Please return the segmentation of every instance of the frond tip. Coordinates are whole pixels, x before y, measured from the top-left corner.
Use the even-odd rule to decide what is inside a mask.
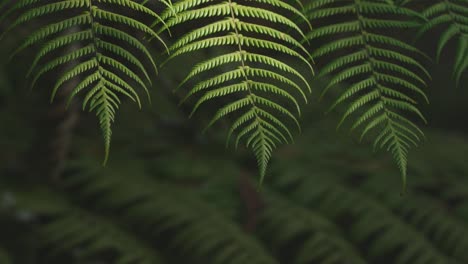
[[[303,86],[310,91],[310,87],[302,73],[288,64],[266,53],[274,52],[291,57],[301,62],[313,73],[313,69],[309,61],[310,56],[307,51],[293,34],[303,37],[304,35],[299,27],[285,15],[256,6],[252,1],[235,1],[219,2],[183,0],[173,5],[176,15],[172,17],[172,10],[167,10],[162,16],[166,21],[169,28],[185,23],[206,19],[202,21],[215,21],[199,27],[181,37],[169,48],[172,52],[171,58],[200,50],[222,46],[227,48],[225,54],[217,55],[196,65],[191,71],[181,85],[194,80],[203,74],[211,74],[210,78],[197,82],[182,101],[199,96],[192,113],[193,114],[204,104],[215,99],[232,98],[229,102],[217,110],[206,128],[210,127],[220,119],[229,116],[236,116],[228,132],[227,144],[235,133],[235,147],[242,141],[254,152],[258,164],[260,176],[260,185],[263,181],[273,149],[279,144],[291,142],[292,138],[288,123],[299,126],[297,117],[300,113],[300,100],[307,101]],[[279,1],[263,0],[258,2],[280,9],[284,13],[303,17],[300,11],[285,2]],[[229,69],[220,74],[215,71],[220,67]],[[276,28],[286,27],[290,29],[290,34]]]

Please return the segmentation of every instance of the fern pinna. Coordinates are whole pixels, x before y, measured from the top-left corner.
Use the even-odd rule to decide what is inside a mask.
[[[319,63],[323,59],[326,65],[319,71],[319,76],[334,74],[322,93],[326,93],[334,86],[348,81],[351,85],[345,89],[331,107],[351,101],[339,124],[340,125],[348,118],[354,115],[358,118],[353,122],[352,129],[362,128],[361,139],[370,132],[377,131],[373,146],[389,149],[401,170],[404,186],[406,185],[407,157],[408,149],[422,139],[423,134],[416,124],[401,112],[414,114],[425,121],[424,117],[416,107],[415,94],[427,99],[421,87],[425,85],[424,76],[428,74],[424,67],[414,58],[410,54],[416,54],[420,53],[417,49],[399,40],[384,33],[402,29],[409,29],[418,26],[420,18],[416,13],[408,9],[398,7],[383,1],[347,0],[339,1],[320,0],[311,2],[306,8],[306,15],[314,25],[316,22],[319,26],[306,35],[310,41],[328,40],[311,54]],[[327,58],[334,54],[339,54],[338,58],[331,60]],[[401,17],[409,18],[402,21]]]
[[[187,23],[200,23],[204,20],[213,21],[199,27],[179,38],[170,48],[172,54],[170,58],[204,49],[223,46],[228,47],[223,54],[215,56],[196,65],[184,80],[181,85],[207,74],[211,77],[197,82],[190,90],[183,101],[195,95],[200,95],[193,110],[192,114],[203,104],[214,99],[221,99],[228,95],[234,99],[218,110],[208,125],[209,127],[222,118],[229,115],[238,115],[229,130],[227,142],[233,133],[237,133],[235,146],[245,138],[246,146],[252,149],[257,159],[262,182],[272,152],[277,144],[293,141],[289,126],[277,115],[280,114],[300,127],[296,116],[300,113],[299,99],[307,101],[303,86],[310,88],[303,73],[279,58],[284,54],[300,61],[313,72],[307,51],[293,35],[304,36],[301,30],[288,16],[303,16],[298,10],[285,2],[276,0],[265,0],[236,2],[232,1],[186,0],[174,4],[175,16],[169,11],[161,16],[167,20],[168,28]],[[220,67],[229,67],[222,74],[215,71]],[[269,9],[277,9],[281,12],[274,12]],[[263,4],[269,8],[261,8]]]
[[[427,7],[421,14],[429,21],[420,29],[419,36],[423,35],[439,26],[443,26],[445,27],[443,32],[438,39],[437,53],[436,54],[437,60],[439,60],[442,53],[447,44],[452,40],[458,41],[458,47],[456,53],[456,59],[454,67],[454,78],[458,86],[463,73],[468,69],[468,0],[443,0],[439,1],[434,1],[434,4]]]
[[[12,55],[15,55],[27,48],[38,44],[42,44],[33,61],[28,74],[32,79],[31,86],[35,86],[39,79],[51,71],[68,66],[67,70],[58,79],[52,91],[51,100],[53,100],[56,93],[70,80],[79,78],[79,84],[75,86],[69,96],[69,102],[80,92],[85,93],[82,107],[95,112],[98,118],[105,142],[105,163],[108,157],[112,131],[111,126],[114,120],[116,111],[121,103],[120,96],[127,97],[136,102],[141,107],[139,96],[134,87],[139,85],[148,93],[148,86],[151,82],[149,72],[156,70],[156,66],[149,52],[140,40],[135,37],[133,32],[137,31],[158,39],[163,44],[162,40],[150,26],[133,18],[139,16],[154,20],[162,20],[156,13],[142,4],[128,0],[75,0],[55,1],[22,0],[13,2],[11,7],[1,16],[2,20],[18,13],[17,17],[10,25],[7,32],[23,24],[32,22],[41,17],[56,18],[51,22],[31,33]],[[143,55],[151,66],[146,66],[138,59],[138,55]],[[130,10],[135,13],[131,17],[123,12],[119,13],[114,10]],[[66,49],[71,46],[75,48]]]

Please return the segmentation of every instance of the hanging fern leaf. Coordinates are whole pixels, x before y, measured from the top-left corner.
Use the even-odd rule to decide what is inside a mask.
[[[325,66],[321,69],[319,75],[334,74],[323,93],[323,95],[336,85],[349,82],[350,86],[344,90],[332,106],[331,110],[341,103],[350,102],[339,125],[352,116],[356,116],[351,129],[362,128],[361,139],[372,132],[376,132],[374,147],[385,148],[391,152],[399,167],[402,175],[404,189],[406,182],[408,149],[422,139],[423,133],[411,119],[405,116],[403,112],[415,115],[425,121],[423,116],[416,106],[415,94],[427,99],[421,87],[425,85],[424,77],[420,75],[429,75],[424,67],[412,56],[420,52],[415,48],[381,32],[413,28],[420,24],[412,21],[418,15],[410,10],[392,5],[382,1],[348,0],[350,1],[315,1],[306,6],[308,18],[314,23],[322,23],[319,27],[308,34],[307,38],[313,42],[323,38],[329,40],[312,53],[313,58],[326,61]],[[329,61],[329,55],[340,54],[338,58]],[[407,20],[391,19],[396,16],[412,18]],[[335,22],[329,25],[327,21]]]
[[[454,66],[454,73],[453,75],[458,87],[463,74],[468,68],[468,0],[445,0],[443,1],[434,1],[434,5],[427,6],[422,14],[428,21],[420,30],[418,34],[419,37],[440,26],[444,26],[444,30],[438,38],[437,36],[438,41],[436,55],[437,60],[439,60],[448,43],[453,40],[458,42],[458,47],[456,51],[456,58]]]
[[[201,1],[185,0],[174,4],[173,8],[162,15],[163,19],[167,19],[167,26],[172,27],[188,23],[206,23],[198,21],[215,21],[199,27],[177,39],[169,49],[173,52],[171,58],[199,50],[223,46],[229,49],[223,54],[217,55],[196,65],[188,75],[181,85],[197,78],[202,78],[189,91],[184,100],[199,95],[192,114],[205,103],[229,96],[229,102],[218,110],[206,128],[228,115],[238,115],[229,130],[228,143],[232,134],[237,133],[235,146],[241,141],[246,142],[246,146],[253,150],[257,159],[262,182],[266,172],[267,165],[273,150],[278,144],[292,142],[292,136],[287,122],[300,126],[296,116],[300,114],[300,99],[307,101],[303,86],[310,88],[302,73],[275,54],[289,56],[300,61],[312,72],[312,67],[308,59],[308,53],[293,34],[304,36],[301,30],[291,19],[279,13],[255,6],[254,1]],[[292,6],[282,1],[263,0],[255,2],[283,10],[287,14],[302,17],[301,13]],[[229,67],[230,69],[221,74],[214,72],[219,67]],[[205,75],[211,75],[209,79],[203,79]],[[172,17],[172,10],[177,14]],[[285,116],[285,121],[280,116]]]
[[[35,57],[28,73],[32,78],[31,86],[35,86],[44,75],[60,68],[68,69],[58,79],[52,90],[51,100],[53,100],[57,92],[73,79],[77,79],[79,84],[72,88],[69,98],[69,102],[81,91],[84,95],[83,108],[95,112],[99,120],[105,143],[105,164],[108,157],[112,132],[111,126],[115,119],[115,114],[121,103],[121,96],[129,98],[141,107],[140,99],[135,87],[140,87],[148,94],[148,87],[151,83],[149,72],[157,69],[149,52],[139,39],[133,36],[134,31],[141,32],[151,37],[156,38],[164,45],[164,43],[154,30],[142,22],[122,14],[114,12],[115,7],[130,9],[142,17],[146,16],[152,19],[161,20],[158,14],[143,5],[133,1],[89,0],[79,0],[49,1],[45,3],[33,0],[21,0],[14,3],[11,7],[0,19],[3,19],[17,13],[19,14],[6,31],[9,32],[21,25],[32,22],[41,17],[58,18],[31,33],[21,45],[13,52],[13,56],[29,47],[41,44],[41,48]],[[137,54],[143,55],[151,66],[146,67],[137,58]],[[50,60],[48,55],[53,55]]]

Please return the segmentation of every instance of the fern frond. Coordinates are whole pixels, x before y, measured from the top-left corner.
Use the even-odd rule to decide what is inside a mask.
[[[410,146],[416,144],[423,136],[421,132],[411,120],[402,114],[407,113],[415,116],[425,121],[424,117],[416,107],[417,101],[414,97],[418,95],[427,100],[426,96],[421,87],[425,85],[424,77],[429,77],[428,72],[420,62],[412,56],[417,49],[395,38],[381,33],[390,30],[413,28],[419,25],[417,21],[422,20],[418,14],[411,10],[381,1],[354,0],[334,2],[325,0],[310,3],[306,16],[314,23],[324,21],[342,21],[329,25],[325,23],[307,35],[309,40],[314,41],[321,39],[331,40],[321,46],[312,53],[313,59],[324,60],[325,64],[318,75],[334,74],[323,92],[324,95],[333,87],[347,83],[351,83],[349,88],[345,89],[332,106],[331,111],[338,105],[350,102],[339,125],[352,116],[357,116],[352,125],[352,129],[362,129],[361,139],[371,131],[377,134],[373,145],[389,150],[397,163],[402,175],[404,189],[406,185],[407,165],[407,157]],[[340,53],[340,58],[330,60],[329,56]],[[403,17],[409,18],[401,20],[392,17]]]
[[[83,108],[96,112],[105,141],[105,162],[108,157],[111,138],[111,125],[114,121],[116,112],[120,103],[119,96],[125,96],[136,102],[141,107],[139,96],[134,87],[139,86],[149,95],[148,89],[151,82],[149,71],[156,68],[156,64],[146,47],[133,35],[132,31],[142,32],[149,37],[156,38],[165,45],[154,29],[135,19],[111,10],[106,10],[107,6],[99,3],[130,10],[157,20],[163,21],[159,15],[147,7],[137,2],[126,0],[117,1],[103,0],[64,0],[45,3],[35,0],[21,0],[16,2],[2,18],[20,13],[6,32],[10,31],[23,24],[35,22],[38,17],[60,17],[65,14],[78,14],[64,19],[56,19],[31,33],[17,49],[13,52],[13,56],[29,47],[42,44],[32,63],[27,75],[32,77],[31,87],[36,86],[41,77],[50,72],[60,68],[69,68],[57,81],[52,90],[51,101],[66,83],[77,78],[79,84],[73,88],[69,97],[70,102],[78,93],[83,92],[84,96]],[[147,67],[138,59],[138,55],[142,55],[151,63],[152,67]],[[105,26],[110,23],[119,27]],[[125,30],[120,27],[125,26]]]
[[[263,0],[258,2],[281,10],[276,12],[258,6],[252,1],[226,2],[199,0],[185,0],[174,4],[173,9],[176,13],[173,17],[170,9],[161,14],[169,28],[188,23],[200,23],[197,21],[211,21],[178,38],[170,48],[172,53],[169,59],[200,50],[221,47],[228,47],[224,54],[217,55],[196,65],[181,84],[181,86],[200,76],[212,75],[207,79],[200,79],[181,102],[199,95],[192,114],[206,102],[222,98],[232,98],[231,102],[220,108],[214,115],[207,128],[222,118],[231,115],[237,115],[229,131],[228,140],[237,132],[236,145],[241,141],[246,142],[246,146],[252,149],[257,159],[262,183],[272,151],[278,144],[287,142],[291,135],[287,123],[276,116],[283,115],[293,123],[298,124],[296,115],[289,109],[292,105],[300,115],[300,106],[298,96],[307,101],[303,86],[310,88],[303,73],[281,60],[265,54],[270,51],[290,57],[300,61],[313,72],[307,51],[293,34],[305,36],[298,25],[288,18],[286,14],[303,17],[300,11],[283,1]],[[220,74],[216,73],[215,69],[221,66],[233,69]],[[282,28],[289,29],[289,33]]]
[[[433,5],[428,5],[422,13],[423,16],[427,19],[427,23],[422,26],[418,34],[418,38],[430,31],[440,27],[444,27],[444,30],[438,38],[436,54],[436,59],[439,60],[443,52],[451,41],[457,41],[458,45],[454,67],[454,72],[453,76],[456,82],[456,85],[459,86],[462,75],[468,68],[468,1],[464,0],[445,0],[443,1],[434,1]]]

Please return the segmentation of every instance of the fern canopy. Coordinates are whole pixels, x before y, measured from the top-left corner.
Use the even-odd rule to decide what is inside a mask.
[[[226,116],[235,116],[228,133],[228,144],[232,135],[236,133],[235,140],[236,148],[241,140],[253,151],[257,159],[262,182],[273,150],[278,144],[291,142],[293,138],[289,123],[299,128],[300,100],[307,101],[306,94],[310,89],[304,73],[281,58],[285,56],[298,61],[307,67],[309,73],[314,71],[308,59],[309,55],[296,36],[304,36],[302,30],[288,16],[302,17],[301,12],[286,2],[273,0],[251,1],[201,1],[185,0],[174,4],[173,9],[168,9],[162,16],[169,28],[188,23],[202,23],[200,21],[212,21],[181,36],[170,48],[172,54],[169,59],[185,54],[205,49],[224,48],[220,53],[195,65],[181,84],[195,82],[183,101],[193,97],[197,98],[192,114],[206,103],[224,98],[229,95],[228,101],[224,101],[209,123],[207,128]],[[281,12],[272,12],[269,8],[276,8]],[[267,5],[267,9],[261,8],[258,4]],[[217,72],[219,68],[226,69],[221,73]],[[176,13],[173,17],[172,12]]]

